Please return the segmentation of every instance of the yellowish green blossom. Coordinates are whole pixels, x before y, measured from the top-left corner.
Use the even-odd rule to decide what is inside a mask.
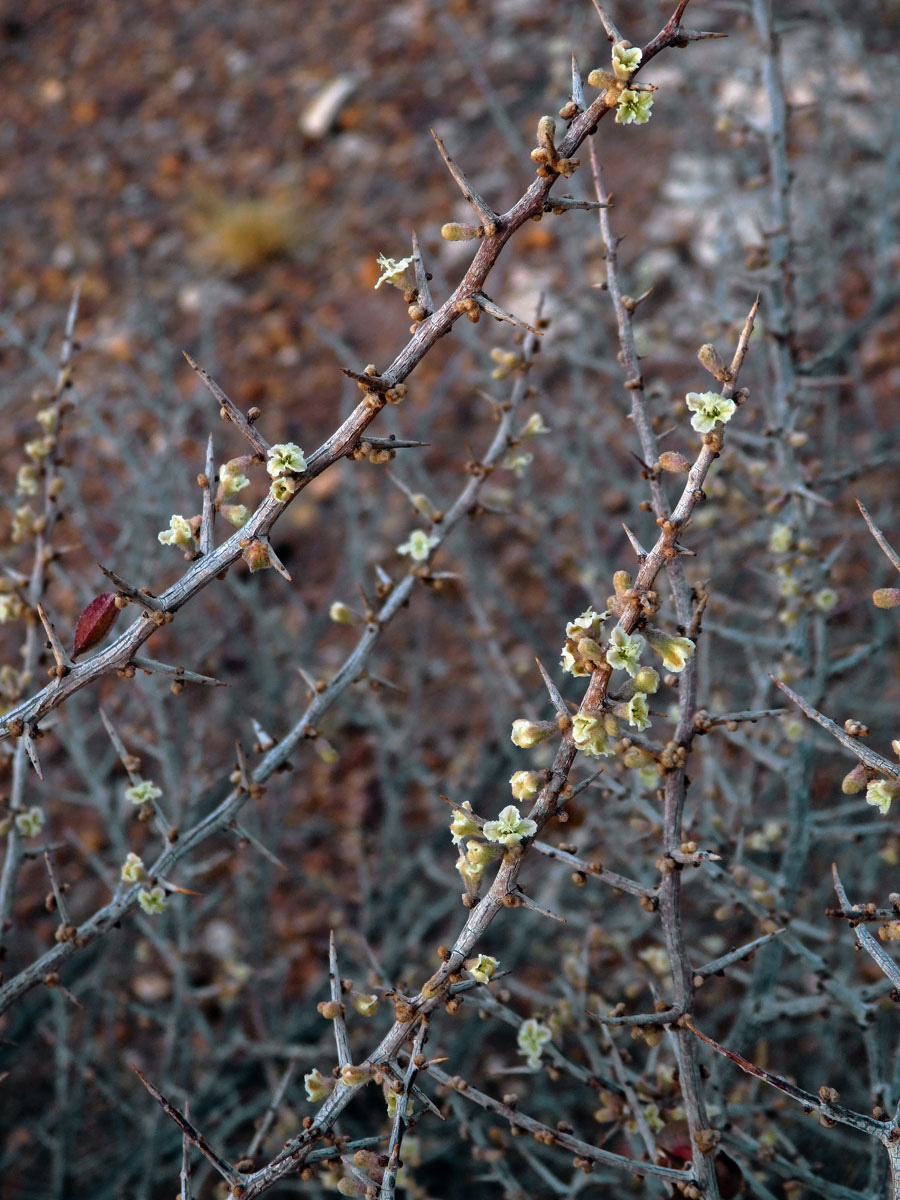
[[[406,542],[397,547],[397,552],[402,555],[409,555],[414,562],[423,562],[427,560],[431,551],[439,542],[439,538],[435,535],[430,535],[422,530],[416,529],[411,532]]]
[[[273,478],[293,473],[299,474],[306,470],[307,463],[302,449],[293,442],[275,444],[270,447],[267,453],[267,472]]]
[[[468,961],[466,965],[469,972],[476,981],[483,984],[487,984],[495,973],[499,965],[498,961],[494,956],[479,954],[477,959]]]
[[[546,423],[543,416],[539,411],[530,416],[519,435],[521,439],[529,439],[538,436],[548,434],[551,432],[550,428]]]
[[[466,884],[472,887],[477,887],[483,876],[485,869],[484,865],[471,864],[465,856],[460,856],[456,862],[456,868],[462,877]]]
[[[0,594],[0,625],[16,619],[22,614],[23,606],[21,599],[16,593],[9,593],[5,594]]]
[[[660,655],[667,670],[674,673],[680,673],[694,652],[695,648],[694,642],[685,637],[670,635],[652,626],[648,626],[646,632],[648,641],[653,650]]]
[[[574,743],[582,753],[590,757],[606,757],[612,752],[608,745],[608,736],[603,718],[593,714],[579,713],[573,718],[572,727],[572,734]]]
[[[279,476],[274,478],[270,486],[269,493],[271,497],[279,503],[282,503],[289,499],[298,490],[299,484],[299,480],[290,476]]]
[[[486,842],[472,839],[467,842],[466,859],[470,865],[482,870],[499,856],[501,852],[496,845],[491,845]]]
[[[636,676],[640,668],[640,659],[645,643],[644,638],[639,634],[629,634],[618,624],[612,631],[609,647],[606,654],[607,663],[612,667],[625,669],[631,678]]]
[[[142,858],[134,852],[129,852],[121,868],[121,879],[125,882],[132,884],[137,883],[145,878],[145,870]]]
[[[410,256],[397,261],[383,255],[379,255],[377,261],[381,274],[374,286],[377,291],[385,282],[402,291],[408,290],[414,285],[409,275],[408,268],[413,265],[414,259]]]
[[[56,428],[58,414],[56,408],[51,405],[40,410],[36,414],[36,419],[43,429],[45,434],[51,434]]]
[[[187,549],[194,547],[194,536],[190,523],[181,515],[175,514],[170,517],[170,524],[168,529],[160,532],[157,536],[160,544],[177,546]]]
[[[530,748],[551,737],[558,732],[558,727],[552,722],[537,722],[524,719],[517,719],[512,722],[511,733],[511,741],[520,748]]]
[[[783,523],[775,523],[771,530],[768,545],[770,552],[779,554],[787,552],[791,547],[793,535],[793,531],[790,525]]]
[[[400,1097],[390,1088],[385,1089],[385,1097],[387,1113],[389,1119],[394,1120],[396,1116],[398,1104]],[[411,1097],[407,1097],[406,1104],[406,1115],[409,1116],[412,1112],[412,1101]]]
[[[667,976],[669,970],[667,953],[662,946],[650,946],[638,951],[637,957],[647,965],[654,974],[663,977]]]
[[[640,692],[636,692],[635,694],[624,708],[621,715],[625,717],[629,724],[639,730],[645,730],[650,726],[649,711],[646,696]]]
[[[533,1018],[528,1018],[520,1027],[517,1036],[517,1045],[520,1054],[524,1056],[529,1067],[536,1069],[539,1065],[544,1046],[552,1039],[551,1031],[546,1025]]]
[[[612,64],[616,77],[620,79],[628,79],[640,64],[642,57],[642,50],[636,47],[632,47],[626,42],[616,42],[612,48]]]
[[[16,494],[21,496],[34,495],[38,493],[38,476],[36,467],[32,464],[25,464],[20,466],[17,472],[16,483]]]
[[[590,608],[565,626],[566,639],[561,652],[561,665],[564,670],[577,677],[590,675],[595,668],[604,662],[604,653],[600,645],[603,638],[603,622],[609,616],[608,612],[600,613]]]
[[[525,838],[533,836],[537,831],[537,826],[533,819],[522,817],[517,806],[509,805],[502,809],[497,820],[485,822],[483,829],[483,835],[488,841],[508,846],[516,845]]]
[[[163,794],[161,789],[151,781],[142,780],[126,789],[125,798],[135,805],[149,803],[160,798]]]
[[[11,523],[10,539],[13,544],[20,544],[32,536],[40,526],[40,519],[28,505],[22,505],[14,511]]]
[[[25,443],[24,449],[26,454],[34,460],[39,462],[48,456],[54,448],[55,442],[54,438],[50,436],[42,437]]]
[[[335,1079],[324,1077],[317,1068],[304,1075],[304,1083],[307,1099],[312,1103],[320,1103],[331,1093],[335,1085]]]
[[[813,597],[813,603],[820,611],[827,612],[832,610],[836,605],[838,601],[838,594],[835,589],[828,587],[824,587],[816,592]]]
[[[514,773],[510,778],[510,784],[513,797],[520,801],[531,801],[537,795],[542,785],[543,777],[539,772],[522,770]]]
[[[334,601],[329,608],[329,619],[335,623],[345,625],[350,625],[354,623],[355,619],[355,615],[352,609],[345,603],[341,601]]]
[[[737,407],[734,401],[714,392],[697,393],[690,392],[686,394],[686,406],[695,414],[690,420],[693,429],[701,433],[706,433],[714,429],[717,423],[725,423],[730,420]]]
[[[150,889],[141,889],[138,894],[138,902],[142,910],[148,915],[157,915],[164,911],[166,904],[166,894],[164,888],[158,885]]]
[[[453,843],[458,844],[468,837],[477,836],[480,832],[479,827],[473,820],[457,809],[454,811],[450,826]],[[471,812],[471,804],[467,800],[461,807]]]
[[[640,780],[643,786],[649,789],[657,787],[659,783],[659,774],[655,767],[656,766],[649,765],[638,768],[637,773]]]
[[[359,993],[352,995],[351,1002],[356,1012],[365,1017],[370,1017],[376,1014],[378,1003],[378,996],[373,993],[368,994]]]
[[[882,815],[887,815],[892,802],[900,792],[900,784],[897,780],[881,779],[870,780],[866,789],[866,803],[878,808]]]
[[[620,93],[619,101],[616,111],[615,122],[622,124],[636,124],[641,125],[649,122],[653,103],[653,97],[651,93],[629,89],[625,89]]]
[[[221,506],[220,511],[222,516],[228,523],[237,528],[243,527],[249,518],[250,514],[249,509],[244,505],[238,505],[226,504]]]
[[[219,471],[219,479],[223,500],[229,499],[240,491],[249,486],[250,481],[243,470],[243,463],[241,459],[233,459],[221,465]]]
[[[15,826],[22,837],[33,837],[38,835],[44,827],[46,820],[45,812],[39,806],[32,806],[28,810],[18,812],[15,817]]]
[[[501,466],[505,469],[510,471],[520,478],[523,476],[526,470],[533,460],[533,455],[529,452],[517,449],[509,452],[502,461]]]

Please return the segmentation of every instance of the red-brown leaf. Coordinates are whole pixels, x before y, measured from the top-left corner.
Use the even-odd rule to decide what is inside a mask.
[[[73,654],[77,656],[100,642],[106,635],[118,617],[119,610],[116,606],[116,593],[101,593],[88,604],[79,617],[76,628]]]

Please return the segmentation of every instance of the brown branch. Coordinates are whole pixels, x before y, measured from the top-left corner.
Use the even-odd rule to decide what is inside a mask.
[[[146,1077],[136,1065],[132,1063],[131,1067],[147,1090],[157,1101],[166,1113],[180,1129],[184,1137],[202,1153],[221,1176],[233,1187],[241,1184],[244,1177],[214,1151],[204,1137],[179,1110],[172,1105],[164,1096]]]

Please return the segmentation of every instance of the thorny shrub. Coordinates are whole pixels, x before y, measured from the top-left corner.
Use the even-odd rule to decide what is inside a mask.
[[[4,1194],[25,1196],[310,1195],[627,1195],[900,1196],[900,1070],[895,1037],[900,927],[896,662],[896,508],[896,144],[884,155],[891,117],[889,42],[875,16],[792,12],[781,38],[766,0],[720,11],[728,43],[686,25],[683,2],[655,36],[597,7],[568,81],[559,81],[560,38],[509,6],[477,23],[463,3],[436,17],[442,63],[458,55],[506,147],[486,152],[458,81],[459,120],[435,143],[451,175],[430,186],[410,245],[397,221],[416,207],[416,156],[382,150],[401,197],[382,206],[367,282],[374,290],[363,331],[304,317],[304,336],[340,356],[348,381],[340,413],[272,303],[257,304],[257,355],[288,372],[304,403],[269,411],[233,328],[237,356],[213,377],[189,356],[173,397],[159,399],[169,352],[102,324],[90,271],[71,304],[55,370],[24,410],[18,381],[5,458],[9,515],[0,608],[4,631],[3,983]],[[276,231],[257,228],[275,201],[240,202],[207,233],[200,259],[242,278],[283,257],[314,261],[279,187]],[[388,79],[337,77],[300,115],[304,136],[339,170],[354,124],[337,119],[355,89],[408,88],[396,61]],[[544,115],[495,88],[512,58],[479,59],[494,34],[540,65]],[[3,328],[22,378],[49,365],[21,286]],[[210,311],[192,349],[199,361],[227,338]],[[194,312],[236,284],[220,280],[183,303]],[[398,318],[410,323],[409,340],[389,363]],[[205,442],[209,399],[226,424]]]

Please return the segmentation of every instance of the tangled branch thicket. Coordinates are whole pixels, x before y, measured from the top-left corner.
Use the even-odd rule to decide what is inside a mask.
[[[460,1196],[900,1197],[900,969],[890,944],[900,938],[897,624],[897,462],[898,172],[889,6],[716,4],[688,19],[684,0],[653,33],[627,9],[501,4],[491,13],[416,4],[376,17],[370,74],[336,73],[302,108],[304,168],[277,189],[186,222],[198,241],[179,299],[192,324],[187,363],[141,274],[139,223],[129,231],[134,300],[127,318],[110,319],[96,269],[61,270],[69,312],[11,273],[5,335],[6,554],[0,587],[4,858],[0,881],[4,1195],[28,1197],[306,1194]],[[432,71],[455,79],[428,144],[443,181],[426,173],[424,141],[406,144]],[[390,23],[433,54],[401,71]],[[365,127],[376,112],[394,113],[396,146]],[[249,52],[231,48],[223,56],[240,95]],[[288,317],[288,282],[303,277],[303,305]],[[183,175],[186,161],[168,149],[161,178]],[[310,5],[309,28],[331,20],[331,6]],[[379,224],[353,227],[368,195]],[[304,216],[294,218],[289,185],[303,185]]]

